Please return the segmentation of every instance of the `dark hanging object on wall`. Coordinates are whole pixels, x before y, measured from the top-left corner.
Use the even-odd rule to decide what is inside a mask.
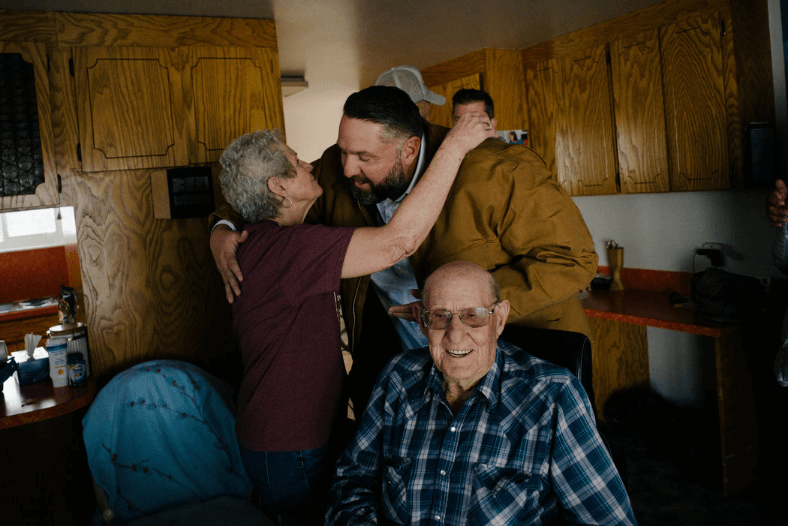
[[[0,196],[12,196],[34,194],[36,187],[44,182],[44,170],[38,116],[34,69],[33,64],[24,61],[21,55],[16,53],[0,53]]]

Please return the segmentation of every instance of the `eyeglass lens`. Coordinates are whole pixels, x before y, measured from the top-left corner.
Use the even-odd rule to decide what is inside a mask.
[[[460,318],[461,322],[467,326],[472,328],[476,328],[484,326],[489,322],[491,311],[485,308],[468,308],[456,313]],[[439,330],[446,329],[450,324],[455,313],[447,310],[434,310],[425,312],[425,323],[428,328]]]

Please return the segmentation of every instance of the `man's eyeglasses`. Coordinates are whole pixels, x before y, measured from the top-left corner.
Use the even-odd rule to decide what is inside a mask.
[[[443,309],[430,310],[422,312],[422,319],[425,326],[430,329],[437,330],[443,330],[450,326],[454,314],[458,316],[463,324],[472,328],[477,328],[485,326],[489,323],[491,315],[497,306],[497,302],[493,305],[491,310],[482,307],[476,308],[467,308],[457,312],[453,312]]]

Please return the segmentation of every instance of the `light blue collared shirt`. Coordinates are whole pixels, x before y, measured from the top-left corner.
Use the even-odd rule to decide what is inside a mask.
[[[375,290],[385,310],[392,306],[412,303],[416,299],[411,295],[410,290],[418,288],[410,256],[403,259],[388,269],[372,274],[371,279]],[[388,199],[376,204],[380,216],[378,220],[385,224],[389,222],[402,201],[412,190],[426,168],[425,164],[426,137],[422,133],[421,146],[413,179],[404,194],[395,200]],[[417,323],[390,317],[400,338],[400,342],[404,350],[421,348],[427,346],[427,340],[421,332]]]

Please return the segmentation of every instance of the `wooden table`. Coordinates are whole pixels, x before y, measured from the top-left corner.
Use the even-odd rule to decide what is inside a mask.
[[[94,377],[89,377],[85,385],[74,387],[70,386],[54,388],[51,381],[42,382],[24,386],[20,386],[14,374],[3,383],[3,390],[0,396],[0,430],[23,425],[28,423],[37,422],[68,414],[92,403],[96,393],[96,383]]]
[[[96,395],[96,381],[90,376],[85,386],[53,388],[51,381],[43,382],[20,387],[14,374],[3,384],[3,390],[0,396],[0,444],[7,453],[3,468],[5,486],[3,492],[4,500],[14,504],[3,508],[1,524],[35,524],[49,526],[89,524],[96,508],[92,492],[92,482],[82,435],[81,417]]]
[[[715,350],[717,399],[722,457],[723,492],[727,496],[749,487],[755,479],[757,430],[755,402],[751,377],[747,364],[739,327],[734,325],[722,325],[706,320],[690,308],[675,308],[668,300],[668,295],[661,292],[632,289],[621,291],[594,291],[580,301],[589,319],[592,334],[594,385],[598,414],[602,414],[605,401],[614,391],[628,387],[649,386],[648,348],[645,327],[654,327],[696,334],[713,338]]]

